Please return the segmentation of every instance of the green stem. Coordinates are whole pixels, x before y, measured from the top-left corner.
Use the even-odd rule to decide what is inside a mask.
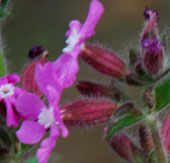
[[[5,61],[5,57],[3,55],[2,49],[0,49],[0,77],[6,75],[7,73],[7,69]]]
[[[166,163],[166,157],[164,153],[164,150],[160,136],[159,129],[158,130],[158,125],[157,116],[155,115],[149,115],[147,119],[147,121],[146,121],[150,128],[154,144],[156,155],[157,159],[157,163]]]

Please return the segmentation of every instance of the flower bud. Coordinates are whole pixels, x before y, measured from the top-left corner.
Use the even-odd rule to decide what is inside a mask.
[[[152,138],[151,134],[150,134],[148,129],[147,128],[147,127],[142,124],[141,123],[139,130],[139,134],[140,142],[141,146],[144,151],[145,154],[150,154],[154,147],[153,139]]]
[[[163,53],[161,46],[161,44],[158,40],[154,40],[152,41],[147,45],[145,50],[144,51],[144,60],[143,60],[145,68],[149,75],[157,75],[162,68],[163,68],[163,64],[164,60]]]
[[[131,139],[125,135],[121,134],[122,135],[117,135],[113,136],[111,140],[110,145],[115,152],[119,155],[126,160],[127,160],[132,163],[135,162],[135,158],[140,158],[139,154],[140,152],[139,148],[135,145]]]
[[[115,98],[116,95],[117,97],[117,90],[114,90],[107,87],[101,84],[99,84],[87,81],[81,81],[77,82],[76,86],[80,93],[82,94],[91,97],[89,96],[102,97],[106,97]]]
[[[39,97],[42,97],[43,93],[41,91],[38,87],[34,79],[35,68],[36,68],[37,63],[45,63],[46,61],[47,55],[48,57],[48,52],[46,51],[41,52],[42,49],[34,47],[34,49],[30,50],[29,55],[30,56],[33,58],[35,58],[36,56],[36,59],[27,65],[26,68],[25,68],[21,78],[21,85],[22,89],[25,89],[23,90],[32,92],[36,93]],[[38,54],[39,51],[42,54]],[[40,57],[37,58],[37,56],[38,56]],[[35,55],[34,53],[35,51]]]
[[[100,72],[101,73],[114,77],[118,78],[122,78],[125,76],[127,69],[127,68],[125,65],[125,64],[121,58],[116,55],[115,53],[101,47],[96,45],[92,45],[86,44],[82,50],[82,52],[80,56],[91,66],[96,70]]]
[[[147,43],[147,40],[151,40],[158,39],[158,29],[157,24],[159,20],[157,11],[155,10],[151,10],[153,9],[146,8],[144,12],[144,15],[146,20],[144,28],[142,34],[141,43],[143,48]]]
[[[117,104],[114,102],[109,100],[101,99],[82,99],[84,100],[80,100],[72,102],[71,102],[60,107],[63,116],[63,120],[66,125],[71,126],[89,126],[102,123],[108,121],[111,116],[115,111],[117,108]]]
[[[45,50],[42,46],[32,46],[32,47],[29,52],[28,55],[30,59],[34,59],[42,54]]]
[[[169,155],[170,153],[170,112],[165,119],[164,119],[162,127],[162,139],[164,143],[165,148],[167,151]]]

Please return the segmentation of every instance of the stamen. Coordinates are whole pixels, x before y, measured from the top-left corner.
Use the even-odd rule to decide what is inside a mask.
[[[0,89],[0,96],[1,98],[5,98],[13,95],[14,93],[14,86],[11,84],[5,84],[1,86]]]
[[[45,108],[43,109],[42,110],[38,117],[38,121],[40,124],[44,125],[45,128],[49,128],[54,122],[55,121],[53,113],[53,108],[50,108],[48,109]]]

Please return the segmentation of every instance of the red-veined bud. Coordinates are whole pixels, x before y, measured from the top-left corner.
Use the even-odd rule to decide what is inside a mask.
[[[28,64],[24,70],[24,71],[21,78],[21,85],[22,89],[26,90],[27,91],[33,92],[39,96],[40,97],[42,97],[43,93],[42,92],[38,87],[34,79],[35,68],[36,68],[37,63],[42,63],[42,64],[46,62],[46,59],[48,55],[49,55],[47,51],[43,50],[43,48],[41,48],[38,46],[33,46],[29,52],[29,54],[28,54],[30,58],[35,59],[35,60]]]
[[[119,94],[118,90],[110,88],[107,87],[101,84],[94,83],[89,81],[78,81],[76,85],[77,88],[81,94],[91,97],[91,96],[100,97],[108,97],[113,98],[119,100],[117,99],[118,97],[118,92]]]
[[[151,153],[154,147],[153,139],[152,138],[151,134],[149,130],[145,125],[141,124],[139,130],[139,134],[140,142],[141,146],[144,151],[145,154],[148,155]]]
[[[170,153],[170,112],[165,119],[164,119],[162,127],[162,139],[164,143],[164,145],[169,155]]]
[[[122,59],[115,54],[115,53],[106,49],[96,45],[92,45],[86,44],[82,49],[82,51],[80,56],[91,66],[96,70],[100,72],[101,73],[114,77],[119,78],[124,78],[125,74],[126,74],[127,68],[125,64]]]
[[[126,160],[130,161],[129,162],[133,163],[135,162],[135,158],[140,158],[140,154],[139,156],[140,150],[128,136],[121,134],[122,135],[117,135],[113,136],[110,142],[109,142],[112,149],[119,155]]]
[[[163,52],[161,46],[161,42],[160,44],[159,40],[153,40],[152,42],[151,40],[145,48],[144,51],[144,58],[143,60],[145,68],[149,75],[157,75],[163,67],[164,59]]]
[[[71,102],[62,106],[61,105],[61,110],[63,118],[64,123],[69,126],[89,126],[102,123],[108,121],[117,108],[117,104],[114,102],[109,100],[103,99],[82,99],[84,100],[80,100],[72,102]]]

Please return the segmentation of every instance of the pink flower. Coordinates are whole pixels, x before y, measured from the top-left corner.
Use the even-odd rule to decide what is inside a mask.
[[[19,122],[19,118],[20,118],[19,114],[16,113],[15,110],[16,99],[19,94],[21,93],[21,89],[17,87],[14,86],[15,83],[19,82],[20,78],[17,74],[10,74],[12,75],[7,75],[0,78],[0,102],[1,102],[5,103],[6,107],[6,118],[7,126],[12,126],[14,127],[18,126]]]
[[[83,26],[77,21],[72,21],[70,24],[70,30],[65,34],[69,37],[67,43],[68,43],[67,47],[63,50],[64,52],[56,61],[52,62],[47,62],[43,64],[39,63],[36,65],[35,74],[35,80],[40,90],[44,93],[48,100],[48,107],[44,104],[42,100],[34,94],[30,93],[24,93],[19,96],[16,104],[16,108],[18,112],[22,115],[28,119],[24,120],[19,130],[16,134],[18,138],[22,143],[27,144],[33,144],[37,143],[41,140],[45,133],[49,128],[50,132],[50,136],[41,142],[41,146],[37,152],[37,156],[39,163],[46,163],[52,150],[56,146],[56,141],[61,131],[62,137],[68,137],[68,131],[62,120],[62,112],[58,106],[59,101],[63,90],[65,88],[71,87],[75,80],[79,68],[77,60],[77,55],[79,54],[81,45],[85,40],[87,38],[94,34],[94,29],[100,17],[103,12],[103,7],[98,0],[92,0],[90,7],[89,13],[87,19]]]
[[[66,80],[57,78],[57,71],[56,66],[57,61],[55,62],[47,62],[42,65],[41,63],[37,64],[35,72],[35,80],[37,84],[40,89],[46,96],[48,100],[48,105],[47,107],[39,97],[32,93],[27,93],[25,92],[18,97],[16,104],[16,108],[19,113],[27,119],[23,121],[20,129],[18,130],[16,134],[18,138],[22,143],[27,144],[35,144],[39,142],[47,131],[50,130],[50,136],[42,141],[41,146],[37,152],[37,157],[40,163],[46,163],[48,160],[50,154],[54,147],[55,147],[57,138],[60,136],[60,131],[63,138],[68,137],[68,131],[66,127],[62,121],[62,116],[60,110],[58,106],[58,102],[60,98],[62,90],[62,80],[63,82]],[[59,70],[63,68],[63,64],[60,64]],[[58,73],[60,74],[60,70]]]
[[[94,34],[95,34],[95,32],[94,30],[97,23],[102,15],[104,11],[104,9],[101,3],[97,0],[92,0],[89,10],[88,15],[83,25],[77,20],[75,20],[71,21],[69,25],[70,29],[66,32],[66,36],[69,38],[66,40],[67,46],[63,50],[64,53],[68,53],[77,57],[85,40],[90,37]]]
[[[42,141],[41,146],[38,150],[37,153],[37,157],[39,161],[39,163],[46,163],[48,159],[51,152],[55,146],[56,144],[56,140],[60,134],[61,131],[61,133],[64,138],[68,136],[68,131],[64,124],[63,123],[61,118],[61,114],[57,104],[53,103],[54,104],[49,104],[48,108],[39,97],[32,93],[22,93],[18,98],[16,105],[17,111],[21,113],[23,116],[27,118],[27,120],[24,120],[20,128],[17,132],[16,134],[18,138],[22,143],[27,144],[35,144],[39,142],[42,138],[48,129],[50,129],[50,136]]]

